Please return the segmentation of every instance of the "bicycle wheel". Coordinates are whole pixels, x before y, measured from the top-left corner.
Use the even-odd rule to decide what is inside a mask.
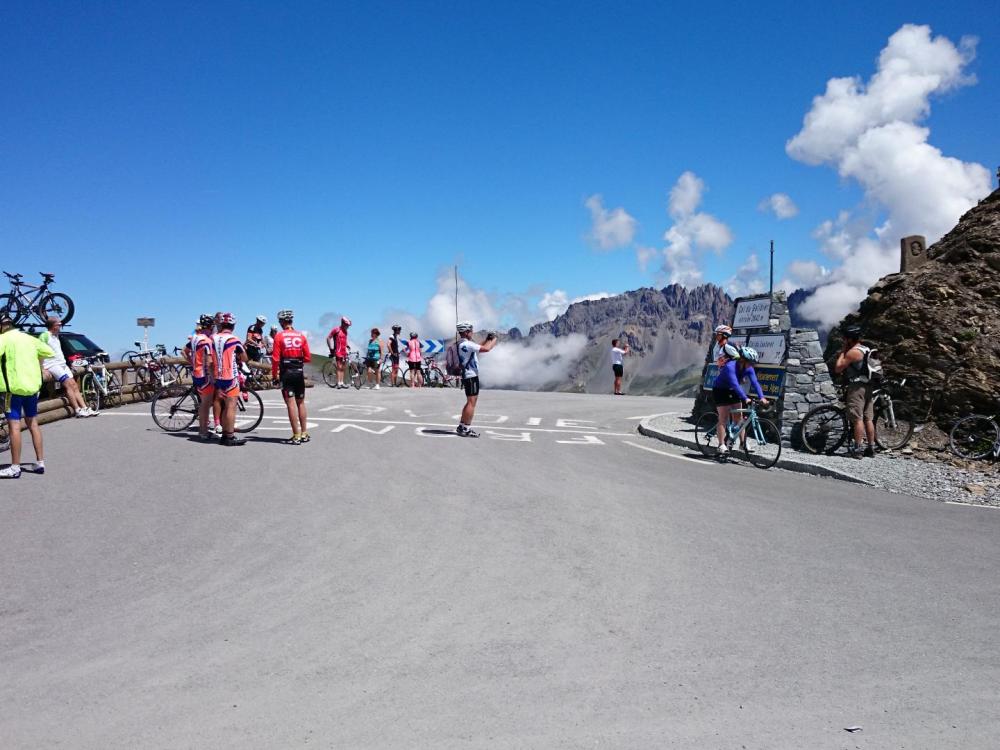
[[[242,393],[237,399],[237,411],[235,427],[236,432],[247,433],[257,428],[263,419],[264,409],[261,397],[255,391],[249,390]],[[247,400],[243,399],[244,394]]]
[[[145,366],[141,366],[135,369],[135,378],[134,391],[141,400],[148,402],[152,400],[156,394],[158,382],[155,375]]]
[[[151,405],[151,412],[154,422],[162,429],[169,432],[180,432],[190,427],[197,420],[198,414],[199,401],[193,388],[177,389],[163,389],[153,397]]]
[[[100,390],[93,374],[88,372],[81,378],[80,385],[81,394],[87,406],[96,412],[100,410]]]
[[[876,443],[884,450],[897,450],[902,448],[909,442],[914,430],[914,422],[907,417],[905,409],[901,409],[899,405],[894,404],[890,418],[889,409],[880,405],[875,418],[875,427]]]
[[[811,452],[815,454],[823,453],[832,454],[841,447],[849,435],[849,430],[845,411],[840,407],[830,404],[825,404],[810,410],[803,419],[801,424],[802,438],[805,447]]]
[[[407,369],[402,372],[402,382],[405,387],[409,387],[413,381],[413,370]]]
[[[994,419],[984,415],[970,415],[959,420],[953,427],[950,433],[950,449],[956,455],[965,459],[981,459],[992,453],[995,445],[1000,438],[1000,429]]]
[[[101,393],[102,406],[106,408],[110,406],[117,406],[122,404],[122,380],[112,371],[106,371],[105,380],[105,392]]]
[[[4,313],[8,315],[17,323],[22,316],[22,309],[19,301],[13,294],[4,294],[0,296],[0,313]]]
[[[714,412],[706,412],[700,416],[696,423],[695,432],[696,443],[703,454],[707,457],[714,457],[717,455],[719,444],[717,432],[718,422],[718,415]]]
[[[780,432],[774,423],[766,419],[758,418],[756,425],[752,424],[747,427],[745,432],[746,440],[742,447],[746,459],[757,468],[766,469],[771,467],[778,461],[782,449]]]
[[[138,352],[134,350],[128,350],[121,355],[120,361],[125,362],[130,362],[131,364],[133,358],[138,356]]]
[[[429,387],[445,387],[445,380],[444,375],[438,368],[430,368],[426,375],[426,381],[425,385]]]
[[[360,390],[363,386],[365,381],[365,368],[361,363],[351,362],[349,368],[349,373],[351,385],[356,389]]]
[[[48,294],[39,302],[38,309],[38,313],[44,321],[49,317],[58,317],[64,325],[71,320],[75,311],[75,307],[72,300],[68,295],[56,292]]]
[[[328,387],[333,388],[337,386],[336,375],[336,366],[334,358],[330,358],[323,366],[322,371],[322,376],[323,380]]]

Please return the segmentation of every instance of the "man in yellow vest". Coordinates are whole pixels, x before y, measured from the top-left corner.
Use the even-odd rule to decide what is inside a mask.
[[[10,315],[0,314],[0,393],[3,397],[3,406],[9,425],[11,449],[11,465],[0,471],[0,479],[18,479],[21,474],[21,419],[23,418],[30,432],[36,459],[32,472],[40,474],[44,473],[44,461],[41,431],[37,423],[38,400],[42,382],[41,371],[41,360],[53,356],[53,349],[37,339],[16,329]]]

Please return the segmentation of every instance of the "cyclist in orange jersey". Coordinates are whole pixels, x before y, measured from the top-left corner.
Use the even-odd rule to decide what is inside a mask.
[[[243,344],[238,337],[233,334],[235,319],[231,313],[223,313],[217,325],[219,331],[212,338],[215,380],[215,390],[216,398],[221,401],[223,434],[220,439],[220,444],[230,446],[243,445],[247,440],[235,434],[236,400],[240,395],[239,364],[247,362],[247,355]]]
[[[215,409],[215,422],[219,422],[218,406],[215,396],[213,347],[212,336],[214,328],[214,320],[211,315],[200,315],[196,331],[191,335],[185,348],[192,368],[193,383],[200,397],[199,410],[199,438],[205,442],[212,439],[208,426],[209,411]]]

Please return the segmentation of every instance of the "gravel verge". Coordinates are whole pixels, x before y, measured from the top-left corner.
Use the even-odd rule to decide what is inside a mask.
[[[961,468],[934,461],[925,461],[916,456],[895,452],[879,452],[874,459],[857,460],[841,455],[813,455],[784,447],[778,468],[796,472],[832,477],[839,480],[859,482],[892,492],[940,501],[1000,507],[1000,475],[996,471]],[[697,450],[693,425],[681,415],[663,415],[643,420],[638,427],[641,434]]]

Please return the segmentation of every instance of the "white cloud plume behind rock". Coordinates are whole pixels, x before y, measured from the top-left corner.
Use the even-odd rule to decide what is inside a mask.
[[[566,382],[573,364],[582,354],[587,344],[587,338],[580,334],[556,337],[548,334],[533,337],[530,341],[505,341],[500,343],[490,352],[480,358],[481,379],[485,385],[492,387],[535,389],[547,384]]]
[[[590,234],[591,241],[602,250],[611,250],[629,245],[635,236],[638,222],[621,207],[616,208],[609,211],[604,207],[602,195],[596,194],[591,196],[584,203],[590,212],[592,224]]]
[[[930,27],[906,24],[893,34],[879,56],[877,70],[866,84],[858,77],[830,79],[823,94],[815,98],[799,132],[785,144],[790,157],[810,165],[830,164],[843,178],[855,180],[861,187],[870,206],[882,214],[881,224],[844,212],[820,225],[814,234],[826,254],[842,264],[820,277],[820,286],[801,308],[802,314],[829,327],[836,324],[862,300],[869,286],[881,276],[898,270],[898,237],[911,233],[924,234],[930,243],[936,241],[957,222],[961,215],[991,191],[991,175],[984,166],[948,157],[928,142],[930,130],[917,124],[930,114],[930,98],[976,82],[964,69],[974,57],[976,40],[966,37],[956,45],[942,35],[932,39]]]

